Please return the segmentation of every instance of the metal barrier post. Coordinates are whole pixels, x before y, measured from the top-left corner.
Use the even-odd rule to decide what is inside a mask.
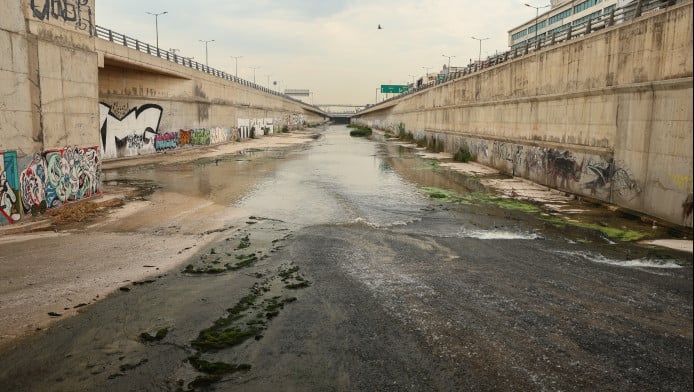
[[[640,17],[642,14],[642,9],[643,3],[642,5],[642,0],[638,0],[637,2],[635,14],[635,18],[638,17]]]

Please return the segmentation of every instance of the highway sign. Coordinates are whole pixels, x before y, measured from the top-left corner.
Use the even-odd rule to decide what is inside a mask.
[[[285,89],[285,94],[288,95],[304,96],[308,96],[310,95],[310,91],[307,89]]]
[[[394,93],[398,94],[401,93],[406,92],[409,90],[409,86],[405,85],[381,85],[381,93]]]

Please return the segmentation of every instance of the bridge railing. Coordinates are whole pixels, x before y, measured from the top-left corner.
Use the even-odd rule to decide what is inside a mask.
[[[268,94],[276,95],[289,100],[306,105],[313,106],[290,96],[243,79],[200,63],[195,61],[190,58],[160,48],[155,45],[151,45],[112,30],[96,25],[96,37],[154,56],[155,56],[167,61],[171,62],[233,82],[245,86],[261,91]]]
[[[447,74],[441,79],[418,86],[406,92],[387,99],[370,106],[367,109],[401,98],[406,95],[411,94],[475,73],[479,72],[491,67],[538,51],[544,48],[584,36],[611,26],[637,18],[645,14],[676,5],[682,3],[690,2],[693,0],[637,0],[619,8],[613,8],[609,12],[581,21],[561,26],[552,31],[539,34],[536,41],[533,36],[522,46],[513,48],[508,51],[490,56],[485,60],[471,63],[461,70]]]

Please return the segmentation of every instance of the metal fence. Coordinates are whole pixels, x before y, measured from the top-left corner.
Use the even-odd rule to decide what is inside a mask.
[[[462,69],[455,72],[451,72],[434,81],[414,87],[407,92],[395,96],[370,106],[366,109],[372,108],[381,104],[401,98],[406,95],[415,93],[486,69],[513,59],[519,58],[529,54],[554,45],[584,36],[611,26],[628,21],[646,14],[678,4],[693,1],[691,0],[638,0],[619,8],[612,9],[608,14],[604,14],[575,25],[570,25],[563,31],[555,32],[548,36],[538,36],[537,40],[531,44],[527,42],[524,46],[491,56],[484,60],[471,63]]]
[[[208,66],[195,61],[188,57],[185,57],[138,40],[97,25],[96,32],[97,37],[138,51],[144,53],[202,72],[245,86],[258,90],[265,93],[275,95],[305,105],[311,106],[318,110],[321,110],[314,106],[277,91],[262,86]]]

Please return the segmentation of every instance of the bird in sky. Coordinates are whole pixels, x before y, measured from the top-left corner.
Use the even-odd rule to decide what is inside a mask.
[[[378,29],[382,29],[381,25],[379,23],[378,28]]]

